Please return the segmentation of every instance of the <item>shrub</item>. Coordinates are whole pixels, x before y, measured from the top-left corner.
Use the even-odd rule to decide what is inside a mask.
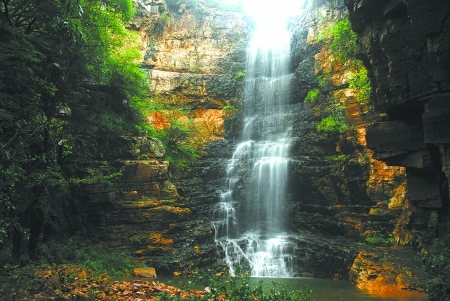
[[[355,73],[350,73],[349,78],[350,79],[349,86],[351,88],[356,89],[357,99],[358,97],[358,102],[368,102],[370,98],[370,94],[371,90],[370,81],[368,77],[368,72],[366,68],[360,63],[359,63],[357,67],[359,67],[358,71]]]
[[[88,238],[81,236],[76,236],[64,241],[57,242],[53,240],[48,242],[44,249],[43,255],[48,263],[65,264],[74,264],[91,271],[95,274],[100,275],[105,273],[111,276],[126,276],[130,270],[139,265],[139,263],[133,261],[134,259],[124,251],[117,249],[111,249],[102,244],[91,242]]]
[[[352,30],[350,21],[347,19],[343,19],[326,27],[322,32],[317,36],[316,41],[325,41],[331,38],[330,47],[333,56],[338,59],[345,64],[348,61],[355,59],[355,51],[357,38],[356,34]]]
[[[322,119],[321,121],[316,124],[316,128],[318,132],[325,132],[329,133],[336,132],[343,133],[349,129],[349,127],[343,123],[344,122],[338,120],[334,117],[330,115],[330,116],[327,117]]]
[[[246,76],[246,74],[244,72],[240,71],[236,73],[234,77],[235,81],[236,80],[240,79]]]
[[[314,102],[317,98],[319,94],[319,92],[320,92],[318,88],[314,88],[316,89],[310,90],[307,94],[307,95],[304,100],[306,102]]]
[[[287,286],[281,284],[275,281],[272,282],[272,288],[268,291],[263,289],[263,282],[261,279],[256,286],[250,283],[250,272],[243,273],[238,271],[240,275],[239,277],[231,277],[227,278],[217,276],[213,271],[210,270],[206,271],[197,272],[197,282],[209,287],[210,291],[202,297],[206,300],[217,300],[221,296],[225,296],[225,300],[235,301],[248,300],[271,301],[275,300],[280,301],[304,301],[309,300],[313,292],[307,288],[298,290],[289,290]]]
[[[326,155],[325,160],[333,162],[342,163],[343,163],[349,160],[349,156],[345,155],[346,154],[343,154],[339,155],[331,156],[327,156]]]
[[[432,280],[429,281],[428,286],[428,296],[430,301],[450,301],[450,237],[448,234],[447,236],[435,240],[427,256],[425,256],[425,263],[431,274]]]

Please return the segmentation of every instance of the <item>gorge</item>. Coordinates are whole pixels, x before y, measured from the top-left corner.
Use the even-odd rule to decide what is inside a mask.
[[[42,147],[47,152],[55,155],[55,161],[67,178],[73,178],[66,195],[59,197],[60,187],[45,189],[22,189],[27,195],[18,194],[14,210],[2,200],[2,221],[14,216],[27,235],[0,234],[0,251],[10,250],[26,258],[30,250],[50,256],[46,244],[54,237],[67,237],[83,233],[93,237],[107,250],[120,249],[145,267],[155,268],[157,276],[190,276],[198,269],[208,268],[214,273],[252,268],[252,277],[309,277],[350,281],[359,288],[380,295],[404,295],[427,292],[429,300],[445,300],[448,296],[449,241],[450,113],[449,97],[450,69],[450,6],[447,0],[311,0],[277,3],[258,1],[255,11],[267,13],[257,16],[245,10],[227,8],[214,1],[168,0],[134,0],[136,13],[126,24],[140,55],[135,60],[149,81],[146,93],[144,124],[125,131],[104,127],[99,123],[109,110],[117,112],[121,124],[134,122],[136,107],[124,105],[123,99],[133,103],[133,99],[94,81],[80,81],[80,91],[66,94],[40,93],[50,102],[40,106],[35,112],[55,107],[48,115],[57,129],[45,143],[55,146],[55,151]],[[45,68],[30,69],[28,79],[44,69],[50,73],[44,77],[62,91],[69,91],[69,63],[56,60]],[[10,149],[19,130],[11,122],[1,128],[7,134],[1,142],[3,171],[14,152]],[[29,178],[41,179],[32,172],[45,169],[29,163]],[[56,203],[36,202],[43,194]],[[0,86],[2,95],[16,95]],[[4,172],[4,184],[11,173]],[[70,107],[70,115],[60,109]],[[2,61],[16,61],[5,56]]]

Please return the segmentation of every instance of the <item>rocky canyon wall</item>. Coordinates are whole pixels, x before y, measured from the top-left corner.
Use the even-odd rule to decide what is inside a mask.
[[[449,158],[449,107],[446,101],[448,93],[448,9],[435,10],[442,0],[420,5],[414,1],[357,1],[327,0],[306,2],[303,14],[291,20],[292,41],[291,46],[292,69],[297,79],[289,109],[293,120],[289,168],[289,217],[298,275],[340,279],[352,279],[360,288],[389,291],[420,290],[427,276],[422,267],[420,250],[426,250],[436,233],[447,233]],[[121,176],[114,179],[114,187],[104,187],[102,183],[91,183],[82,188],[83,202],[74,204],[78,224],[93,225],[97,234],[112,246],[130,250],[147,265],[155,267],[158,274],[188,274],[197,267],[217,265],[217,252],[214,242],[214,228],[211,222],[212,211],[226,182],[226,166],[233,152],[241,123],[240,109],[242,82],[237,74],[245,71],[246,47],[252,23],[240,13],[226,12],[204,6],[190,6],[188,1],[178,0],[154,1],[135,1],[137,16],[129,28],[139,33],[142,55],[142,66],[151,81],[149,93],[154,101],[186,109],[184,114],[203,127],[201,158],[184,174],[172,174],[164,155],[164,149],[156,139],[126,137],[103,146],[99,170],[121,171]],[[360,100],[357,88],[350,86],[351,75],[359,69],[333,57],[329,45],[333,38],[318,39],[328,25],[348,17],[358,36],[357,58],[363,61],[371,81],[371,100]],[[340,131],[319,131],[317,125],[325,118],[338,113],[347,126]],[[163,128],[168,124],[163,115],[151,114],[146,120],[154,127]],[[315,89],[320,92],[314,102],[304,100]],[[237,113],[230,114],[229,107],[238,107]]]
[[[427,144],[422,137],[426,126],[416,122],[419,116],[427,117],[427,113],[447,116],[445,104],[438,113],[429,110],[442,99],[436,93],[424,94],[423,100],[401,101],[396,93],[393,103],[379,99],[381,95],[391,95],[395,89],[395,82],[407,79],[413,65],[411,61],[404,61],[408,55],[419,61],[417,55],[423,51],[411,49],[412,44],[396,35],[399,24],[408,24],[415,21],[382,19],[383,14],[399,17],[399,12],[410,4],[405,2],[355,1],[315,1],[305,4],[306,11],[296,22],[292,43],[292,57],[298,80],[300,97],[294,101],[304,102],[295,122],[292,149],[291,198],[293,209],[293,227],[297,232],[328,237],[334,244],[345,238],[352,240],[344,245],[357,255],[356,259],[346,266],[343,278],[348,276],[361,288],[380,293],[403,292],[405,288],[422,291],[428,277],[421,261],[423,251],[428,247],[442,217],[440,206],[448,196],[442,197],[444,179],[446,154],[445,141],[445,122],[439,123],[437,117],[431,118],[436,127],[426,131],[440,138]],[[335,37],[328,33],[328,40],[321,37],[330,25],[346,19],[349,11],[353,28],[359,35],[356,48],[356,58],[363,61],[372,83],[370,100],[360,101],[357,88],[351,85],[352,74],[357,73],[359,68],[345,62],[333,55],[330,45]],[[421,45],[435,45],[436,55],[432,60],[433,69],[427,71],[441,78],[444,66],[436,62],[445,60],[446,46],[442,43],[425,40]],[[321,131],[318,126],[328,115],[348,126],[341,129]],[[440,25],[429,30],[435,33],[438,42],[446,36],[446,13],[442,12]],[[414,91],[426,91],[417,84],[420,79],[415,77]],[[314,100],[309,99],[309,91],[319,91]],[[403,28],[413,37],[417,31]],[[399,259],[404,256],[412,259],[408,263]],[[327,252],[323,250],[320,257],[327,258]],[[401,65],[406,73],[397,73]],[[386,57],[386,49],[393,49]],[[379,45],[381,38],[386,44]],[[378,86],[378,80],[385,86]],[[422,81],[421,86],[429,86]]]
[[[436,235],[442,236],[448,233],[448,195],[449,160],[448,145],[450,141],[449,121],[450,113],[448,104],[450,71],[449,66],[450,7],[446,1],[429,1],[425,3],[418,1],[347,1],[353,28],[358,33],[360,41],[359,55],[370,71],[375,109],[383,114],[383,119],[369,127],[367,133],[368,146],[374,151],[374,157],[393,165],[406,167],[407,183],[407,197],[411,207],[411,220],[422,216],[431,215],[431,224],[436,231]],[[425,221],[418,231],[426,229],[429,224]],[[405,241],[412,238],[403,237]]]
[[[96,238],[105,243],[107,247],[123,249],[137,257],[145,266],[154,267],[158,275],[185,275],[202,266],[211,266],[216,264],[216,250],[214,244],[214,232],[210,221],[210,205],[216,199],[209,194],[217,195],[217,187],[211,188],[194,177],[186,177],[170,168],[165,148],[158,139],[128,136],[99,142],[98,162],[92,162],[88,172],[96,176],[94,181],[80,183],[76,193],[77,197],[71,206],[71,218],[78,231],[83,229],[94,234]],[[216,151],[221,149],[228,150],[228,145],[221,143],[225,134],[225,119],[233,120],[234,105],[238,106],[241,81],[236,77],[236,73],[245,71],[245,46],[250,24],[241,13],[223,11],[196,1],[135,1],[136,15],[132,21],[129,29],[138,33],[142,60],[141,66],[150,81],[149,106],[162,106],[166,108],[146,117],[146,121],[158,131],[170,125],[167,116],[173,108],[179,118],[190,118],[197,129],[202,129],[195,141],[200,146],[215,141]],[[208,173],[209,178],[219,178],[218,173],[222,171],[223,161],[210,162],[203,168],[197,166],[193,174],[200,168],[202,174]],[[205,149],[200,153],[207,159],[209,151]]]

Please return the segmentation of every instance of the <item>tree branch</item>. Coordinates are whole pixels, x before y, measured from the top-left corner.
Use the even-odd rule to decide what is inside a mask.
[[[9,25],[13,25],[11,19],[10,20],[9,15],[8,2],[9,4],[10,0],[3,0],[2,2],[4,6],[4,13],[5,17],[9,24]]]

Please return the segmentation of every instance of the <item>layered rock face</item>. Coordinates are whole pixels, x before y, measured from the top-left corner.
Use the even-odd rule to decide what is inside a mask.
[[[296,264],[300,275],[352,280],[362,288],[377,290],[380,284],[400,290],[421,288],[424,282],[417,250],[405,246],[424,247],[434,232],[445,233],[447,224],[449,161],[448,120],[450,108],[446,103],[448,48],[448,10],[435,10],[442,1],[418,4],[414,1],[334,1],[315,1],[309,12],[291,24],[293,31],[291,56],[298,83],[289,106],[294,120],[290,147],[289,178],[289,207],[292,237],[291,242],[296,254]],[[168,1],[136,1],[139,18],[134,21],[132,28],[139,31],[144,59],[142,65],[151,79],[151,96],[162,103],[189,108],[187,115],[205,127],[204,140],[210,142],[202,151],[202,156],[186,177],[174,180],[164,159],[164,153],[157,141],[133,138],[124,139],[120,151],[105,154],[104,169],[115,167],[123,176],[114,179],[115,189],[90,184],[83,192],[86,200],[76,216],[80,221],[94,224],[96,229],[112,246],[129,248],[149,266],[154,266],[158,274],[186,274],[198,267],[215,265],[217,257],[211,220],[213,206],[219,199],[226,182],[226,167],[235,147],[235,139],[242,123],[239,113],[227,119],[226,105],[240,106],[239,89],[243,86],[234,76],[245,69],[245,48],[250,26],[242,15],[210,9],[203,13],[176,0]],[[358,101],[355,88],[349,88],[349,73],[356,70],[344,68],[316,38],[321,30],[323,20],[337,20],[347,15],[348,7],[354,28],[360,36],[359,56],[369,70],[375,107],[383,114],[373,114],[371,104]],[[315,127],[337,99],[351,127],[343,132],[319,133]],[[329,75],[328,83],[315,103],[303,103],[306,93],[319,86],[318,76]],[[156,128],[165,128],[167,121],[164,115],[153,114],[146,120]],[[395,248],[372,248],[367,239],[377,239],[385,244],[397,244]],[[397,260],[404,256],[414,258],[409,266],[397,266],[410,264]],[[426,26],[431,20],[440,26]],[[169,12],[170,19],[164,19],[164,12]],[[144,153],[149,159],[138,159]],[[427,11],[424,18],[418,11]]]
[[[321,258],[335,257],[335,262],[341,262],[343,278],[350,277],[359,287],[380,293],[397,292],[408,290],[422,290],[426,276],[421,263],[421,254],[407,245],[423,246],[423,240],[430,235],[425,230],[430,219],[430,213],[415,206],[411,199],[411,191],[423,191],[421,196],[416,194],[416,202],[427,202],[423,194],[430,194],[430,202],[433,194],[413,184],[406,185],[412,173],[400,164],[392,164],[381,156],[376,149],[372,150],[372,124],[386,117],[373,111],[371,102],[358,100],[358,90],[349,85],[351,74],[358,71],[355,66],[336,59],[325,41],[318,39],[328,24],[346,19],[348,12],[344,1],[319,1],[312,4],[308,12],[298,19],[292,42],[292,57],[298,79],[300,102],[314,89],[320,89],[319,96],[312,102],[305,102],[297,116],[293,131],[291,175],[291,192],[293,229],[308,236],[331,237],[335,244],[328,244],[342,250],[338,242],[344,238],[351,239],[343,245],[357,258],[346,263],[343,256],[338,256],[330,250],[322,249]],[[340,117],[350,127],[341,131],[319,132],[316,125],[328,115]],[[389,141],[397,141],[407,149],[413,149],[417,142],[416,129],[409,132],[403,132]],[[395,260],[404,255],[415,259],[402,268],[397,268],[403,264]],[[329,277],[333,269],[329,264],[320,268],[329,271]],[[380,139],[389,135],[379,132]],[[398,121],[396,129],[400,129],[402,125]],[[373,84],[372,91],[379,91]],[[366,12],[375,11],[374,6]]]
[[[88,172],[92,176],[81,182],[75,192],[76,199],[70,202],[71,224],[77,227],[76,231],[82,230],[93,233],[96,238],[104,242],[106,247],[115,248],[122,248],[134,253],[141,260],[147,264],[158,268],[160,273],[169,272],[181,267],[174,259],[164,257],[164,253],[171,252],[180,242],[173,239],[174,232],[187,224],[192,218],[192,211],[179,194],[174,184],[170,181],[169,162],[163,160],[164,148],[159,140],[142,137],[122,137],[103,148],[101,154],[103,159],[98,162],[92,162]],[[193,248],[184,250],[183,254],[177,255],[187,257],[195,255]],[[149,159],[139,159],[139,155],[147,155]],[[185,240],[190,235],[186,232]],[[96,163],[100,165],[95,168]]]
[[[212,198],[208,193],[217,194],[217,187],[213,188],[198,182],[198,178],[194,177],[184,180],[170,168],[163,145],[156,139],[141,137],[122,137],[116,141],[98,142],[101,147],[98,167],[91,166],[89,171],[95,180],[81,183],[76,195],[79,200],[72,203],[71,216],[78,230],[85,226],[110,247],[122,248],[132,253],[147,266],[156,268],[156,275],[187,275],[199,267],[216,263],[213,228],[209,221]],[[150,81],[150,102],[184,109],[171,114],[170,109],[147,116],[147,120],[157,131],[170,125],[167,116],[175,113],[177,118],[191,118],[201,131],[196,142],[200,145],[215,141],[216,149],[228,149],[220,143],[224,136],[225,119],[230,116],[230,111],[222,108],[238,103],[237,96],[241,83],[234,78],[236,73],[245,69],[245,43],[249,25],[241,13],[225,12],[203,6],[188,6],[186,1],[135,1],[136,15],[129,28],[138,32],[143,56],[142,67],[147,73]],[[216,164],[226,164],[217,160],[215,164],[208,161],[209,178],[215,177],[220,169]],[[192,174],[205,172],[199,166]],[[208,159],[207,149],[201,153]]]
[[[244,49],[249,28],[249,24],[242,13],[225,12],[214,8],[209,8],[202,2],[204,6],[186,1],[135,1],[138,12],[132,28],[139,31],[143,57],[142,68],[148,72],[148,77],[151,81],[149,94],[161,103],[179,108],[188,108],[190,112],[188,116],[194,118],[194,122],[204,129],[200,138],[209,141],[221,139],[224,133],[224,120],[228,113],[222,109],[227,106],[236,105],[237,99],[237,91],[241,85],[234,78],[235,74],[245,70],[245,53]],[[148,122],[157,128],[163,128],[165,122],[163,117],[156,115],[148,116]]]
[[[450,23],[449,19],[450,8],[447,1],[362,1],[346,1],[353,27],[360,39],[359,55],[370,71],[375,109],[384,114],[384,119],[370,126],[367,131],[368,146],[374,150],[374,157],[393,165],[406,166],[407,197],[410,207],[410,221],[409,226],[418,231],[436,231],[436,235],[441,236],[448,233],[448,194],[450,126],[449,88],[450,78]],[[400,237],[405,242],[412,241],[413,237]],[[437,221],[429,221],[430,212],[432,217],[437,214]],[[422,223],[415,223],[414,219],[422,219]]]

